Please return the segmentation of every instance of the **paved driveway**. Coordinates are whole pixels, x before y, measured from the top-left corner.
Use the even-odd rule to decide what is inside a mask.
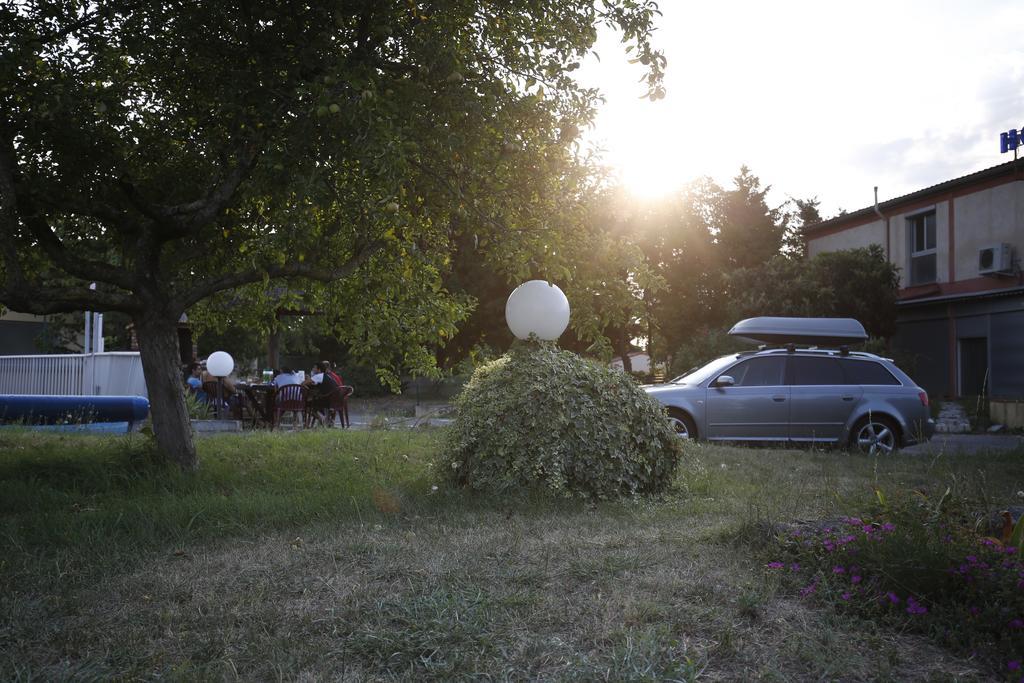
[[[1024,449],[1024,437],[1012,435],[966,434],[936,434],[929,442],[904,449],[903,453],[933,455],[941,453],[952,454],[958,453],[965,454],[972,454],[990,451],[1003,451],[1015,449]]]

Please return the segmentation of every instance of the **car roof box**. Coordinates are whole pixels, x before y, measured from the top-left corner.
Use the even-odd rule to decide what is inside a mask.
[[[734,325],[728,334],[756,342],[776,345],[787,344],[796,344],[818,346],[837,346],[854,344],[866,341],[868,337],[861,323],[851,318],[807,318],[785,317],[758,317],[742,320]]]

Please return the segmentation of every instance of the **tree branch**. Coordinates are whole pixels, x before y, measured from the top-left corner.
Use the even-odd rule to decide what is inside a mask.
[[[132,291],[137,284],[132,274],[122,267],[116,266],[111,263],[84,258],[79,254],[72,254],[53,230],[47,221],[38,215],[30,213],[21,215],[21,222],[26,225],[38,241],[39,245],[54,264],[69,275],[88,281],[94,281],[108,283],[127,291]]]
[[[248,140],[242,146],[236,157],[237,161],[235,166],[212,191],[202,198],[194,201],[175,205],[163,205],[150,203],[143,198],[126,175],[118,179],[118,186],[129,201],[136,209],[155,222],[160,229],[153,235],[161,242],[185,236],[195,229],[212,221],[232,200],[238,188],[255,166],[260,152],[260,145]]]
[[[144,310],[140,302],[130,295],[113,292],[90,290],[83,286],[79,289],[48,287],[26,282],[12,284],[9,279],[0,290],[0,299],[9,309],[21,312],[41,315],[89,310],[106,311],[118,311],[134,315]],[[5,263],[8,255],[5,249]]]
[[[350,275],[382,248],[385,243],[381,240],[375,240],[356,252],[349,260],[337,268],[326,268],[316,264],[294,261],[279,265],[271,265],[263,269],[254,269],[221,275],[204,279],[191,286],[187,291],[173,298],[169,304],[170,311],[183,312],[196,303],[220,291],[260,281],[266,277],[275,278],[301,277],[322,282],[330,282],[344,278]]]

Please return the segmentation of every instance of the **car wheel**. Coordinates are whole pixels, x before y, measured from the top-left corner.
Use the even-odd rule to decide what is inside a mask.
[[[891,455],[899,448],[899,433],[898,428],[890,418],[886,417],[869,417],[858,422],[851,434],[850,447],[868,455]]]
[[[695,426],[691,417],[684,412],[677,410],[670,410],[668,419],[670,425],[678,437],[685,439],[695,439],[697,435]]]

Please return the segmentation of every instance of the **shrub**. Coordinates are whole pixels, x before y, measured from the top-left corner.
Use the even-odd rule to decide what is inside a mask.
[[[855,517],[845,517],[835,523],[799,528],[781,536],[781,547],[767,567],[796,581],[802,597],[830,602],[840,610],[929,635],[946,647],[983,658],[997,669],[1019,669],[1024,655],[1024,565],[1018,547],[1024,527],[1006,522],[1003,531],[993,530],[993,512],[983,501],[959,494],[956,481],[935,501],[919,491],[895,492],[889,498],[878,491],[876,505]]]
[[[497,492],[541,487],[559,494],[603,498],[662,491],[673,481],[681,451],[679,442],[670,429],[659,404],[648,396],[630,376],[545,343],[516,344],[507,355],[478,368],[456,402],[457,414],[442,460],[444,475],[456,485]]]

